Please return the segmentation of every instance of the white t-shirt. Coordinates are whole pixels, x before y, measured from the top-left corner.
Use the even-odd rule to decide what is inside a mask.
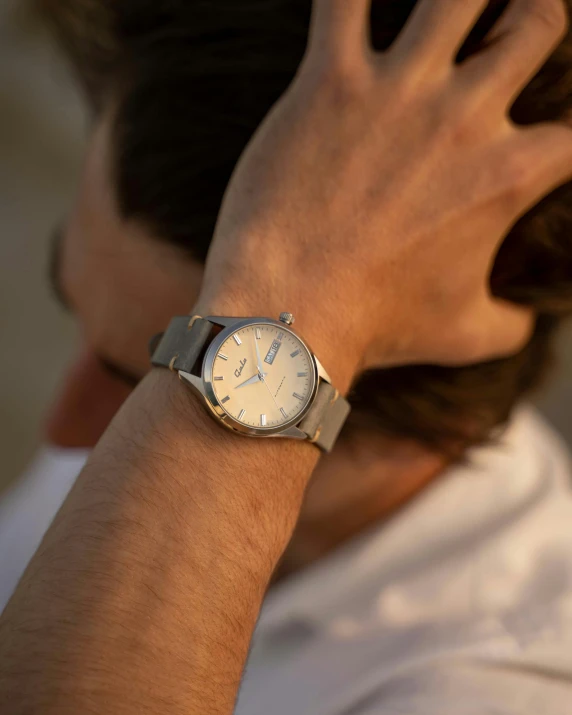
[[[244,715],[572,715],[572,477],[568,454],[562,443],[532,410],[525,408],[518,412],[510,429],[495,446],[474,450],[467,465],[452,469],[387,522],[352,540],[323,560],[270,589],[254,636],[235,714]],[[73,480],[71,464],[60,466],[61,455],[43,456],[26,479],[0,506],[0,609],[16,574],[20,573]]]

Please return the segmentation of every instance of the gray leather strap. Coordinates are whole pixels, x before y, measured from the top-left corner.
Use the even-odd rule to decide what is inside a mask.
[[[173,318],[165,333],[154,339],[151,344],[152,354],[151,362],[153,366],[170,368],[172,370],[191,373],[208,340],[213,328],[213,322],[200,318],[193,319],[189,316],[182,316]]]
[[[322,381],[311,409],[299,425],[299,429],[308,435],[309,439],[325,452],[331,452],[351,410],[349,402],[341,396],[335,388],[329,383]]]

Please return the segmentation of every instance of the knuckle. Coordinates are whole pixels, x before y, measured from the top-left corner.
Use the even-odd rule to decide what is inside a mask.
[[[501,194],[510,202],[519,202],[528,194],[530,187],[534,184],[535,176],[535,169],[533,164],[523,152],[514,152],[509,156],[504,158],[499,171],[501,178]]]
[[[533,20],[537,22],[542,27],[555,35],[560,36],[567,33],[570,25],[570,19],[566,3],[562,0],[533,0],[530,5],[530,14]]]
[[[485,146],[489,143],[494,129],[488,121],[482,118],[482,113],[476,111],[469,105],[459,101],[453,102],[446,101],[433,109],[434,124],[433,128],[435,139],[447,146],[451,152],[468,152],[472,153]]]
[[[336,106],[343,107],[348,105],[359,104],[368,96],[371,84],[368,71],[355,62],[336,57],[336,61],[324,63],[319,72],[319,83],[328,93],[333,100]]]
[[[460,115],[454,123],[442,122],[443,130],[449,134],[454,147],[457,149],[461,149],[474,146],[481,141],[484,133],[482,124],[475,120],[473,116],[464,116]]]

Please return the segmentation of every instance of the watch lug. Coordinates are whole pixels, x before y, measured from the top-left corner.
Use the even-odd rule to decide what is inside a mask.
[[[204,397],[206,397],[203,380],[202,378],[179,370],[179,377],[181,380],[189,385],[198,392]]]
[[[218,316],[207,316],[205,319],[219,326],[227,328],[232,326],[243,319],[240,318],[230,317]]]
[[[332,380],[318,358],[314,354],[314,358],[317,368],[318,378],[319,378],[332,385]]]
[[[308,436],[294,425],[293,426],[275,436],[288,438],[292,439],[307,440]]]

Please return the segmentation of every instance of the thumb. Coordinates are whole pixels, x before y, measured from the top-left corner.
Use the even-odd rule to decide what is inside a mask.
[[[526,347],[532,336],[535,324],[535,314],[532,309],[489,296],[482,303],[477,324],[481,326],[481,336],[477,343],[480,354],[475,356],[475,361],[494,360],[515,355]]]

